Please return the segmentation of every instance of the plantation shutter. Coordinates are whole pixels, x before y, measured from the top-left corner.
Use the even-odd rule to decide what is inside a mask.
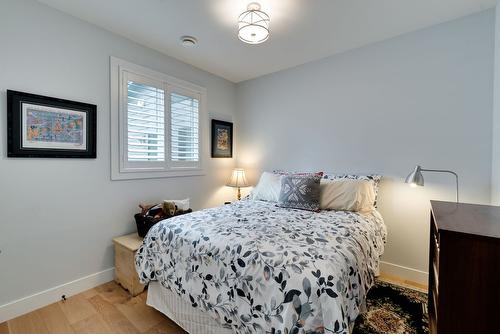
[[[157,85],[153,83],[146,83],[138,77],[129,75],[127,81],[127,150],[126,154],[128,162],[165,162],[165,91],[161,87],[161,83]]]
[[[186,92],[178,92],[177,90],[170,93],[170,151],[172,166],[192,167],[196,166],[199,161],[199,95]]]
[[[202,175],[203,171],[200,137],[200,117],[203,121],[204,100],[206,93],[204,88],[156,73],[146,70],[141,73],[141,68],[135,68],[130,70],[120,69],[118,98],[119,102],[119,113],[118,117],[119,127],[118,145],[119,157],[119,176],[115,179],[130,179],[143,177],[162,177],[196,175]]]

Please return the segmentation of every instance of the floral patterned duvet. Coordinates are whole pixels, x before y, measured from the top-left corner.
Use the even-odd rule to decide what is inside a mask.
[[[376,211],[367,214],[339,211],[310,212],[276,207],[274,203],[248,200],[243,200],[232,204],[179,216],[158,223],[150,230],[136,256],[136,269],[143,284],[155,279],[165,287],[174,291],[194,307],[209,313],[224,327],[231,328],[237,333],[294,333],[349,333],[350,326],[360,312],[368,290],[373,285],[379,259],[383,252],[386,233],[386,229],[380,214]]]

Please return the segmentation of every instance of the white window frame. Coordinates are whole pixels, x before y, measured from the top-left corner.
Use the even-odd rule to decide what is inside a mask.
[[[110,57],[111,113],[110,131],[111,137],[111,180],[120,180],[192,176],[205,175],[204,167],[210,141],[208,137],[208,115],[206,108],[207,92],[205,88],[135,64],[115,57]],[[128,141],[127,114],[128,116],[127,101],[128,94],[126,84],[128,76],[139,78],[141,82],[164,90],[165,122],[165,162],[154,161],[148,162],[129,162],[127,157]],[[174,92],[199,99],[199,126],[198,130],[199,158],[197,162],[179,162],[171,161],[171,132],[170,95]]]

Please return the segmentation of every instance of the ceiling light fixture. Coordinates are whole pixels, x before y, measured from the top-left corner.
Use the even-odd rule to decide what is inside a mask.
[[[261,9],[260,3],[253,2],[247,5],[247,10],[240,15],[238,19],[238,38],[242,41],[249,44],[259,44],[265,42],[269,37],[269,24],[270,20],[269,15],[259,9]]]
[[[191,36],[183,36],[180,38],[181,44],[185,47],[192,47],[196,46],[197,42],[197,40],[195,37]]]

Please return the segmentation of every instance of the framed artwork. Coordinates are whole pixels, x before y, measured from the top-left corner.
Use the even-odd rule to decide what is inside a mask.
[[[7,90],[7,97],[8,157],[31,157],[54,158],[96,158],[96,105],[95,105],[9,90]]]
[[[212,119],[212,132],[211,158],[232,158],[233,152],[233,123],[217,120]]]

